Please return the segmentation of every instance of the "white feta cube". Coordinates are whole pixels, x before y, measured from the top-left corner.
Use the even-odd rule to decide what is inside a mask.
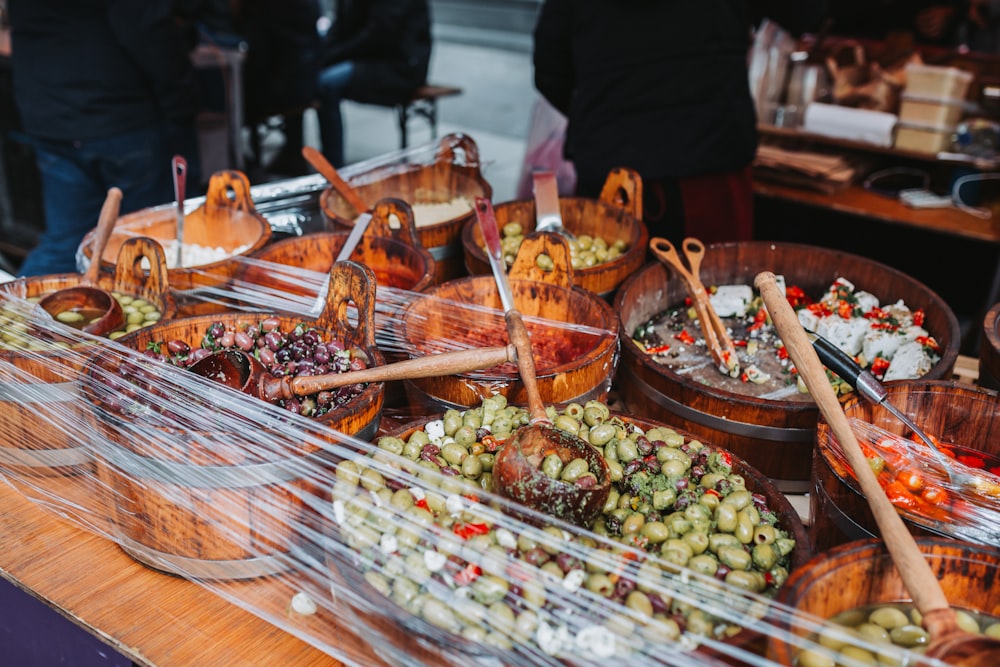
[[[879,306],[879,299],[872,294],[866,291],[858,291],[854,293],[854,295],[858,302],[858,307],[862,313],[867,313]]]
[[[929,371],[933,365],[933,361],[921,344],[914,341],[902,344],[892,359],[883,379],[887,381],[905,379],[913,379],[921,377]]]
[[[803,328],[816,333],[818,323],[820,318],[816,313],[806,308],[804,308],[797,311],[797,315],[799,322]]]
[[[713,308],[720,317],[742,317],[746,315],[747,308],[753,298],[753,291],[750,285],[723,285],[718,287],[715,293],[710,295],[710,301]]]
[[[908,327],[913,324],[913,319],[912,312],[901,298],[895,303],[883,308],[890,316],[896,319],[901,328]]]
[[[610,629],[601,625],[589,625],[580,630],[577,634],[575,642],[577,651],[585,655],[592,654],[598,657],[606,658],[614,655],[616,651],[616,636]]]
[[[825,338],[851,356],[855,356],[861,351],[865,335],[869,329],[869,323],[863,318],[844,319],[838,315],[830,315],[820,319],[817,325],[816,333]]]
[[[862,351],[865,358],[868,362],[872,362],[875,358],[880,356],[886,359],[891,359],[896,352],[900,345],[907,341],[905,338],[897,332],[892,332],[885,330],[870,330],[865,334]]]
[[[915,341],[917,338],[929,336],[929,332],[922,327],[914,325],[899,328],[899,333],[905,342]]]
[[[433,420],[427,423],[424,429],[428,436],[429,440],[433,442],[444,438],[445,432],[443,419],[436,420]]]

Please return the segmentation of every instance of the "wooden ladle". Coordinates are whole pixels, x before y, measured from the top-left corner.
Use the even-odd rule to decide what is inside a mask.
[[[519,428],[497,453],[493,470],[495,488],[499,494],[546,514],[583,526],[588,527],[603,508],[610,492],[610,472],[603,456],[589,443],[554,426],[548,416],[538,388],[531,342],[521,314],[514,305],[513,296],[501,250],[498,227],[490,200],[480,197],[476,201],[477,218],[484,237],[491,267],[499,289],[510,340],[516,349],[518,370],[528,398],[529,425]],[[541,469],[541,462],[551,454],[557,455],[564,464],[583,457],[596,480],[592,485],[566,482],[549,477]]]
[[[84,332],[96,335],[104,335],[121,328],[126,320],[120,304],[111,293],[97,286],[102,256],[118,217],[123,192],[118,187],[111,187],[108,191],[105,201],[102,207],[95,232],[91,261],[78,286],[61,289],[46,296],[38,303],[40,307],[57,319],[60,313],[71,311],[89,314],[89,322],[80,328]]]
[[[367,211],[371,208],[364,200],[355,189],[350,186],[339,174],[334,166],[317,150],[310,146],[303,146],[302,151],[303,157],[332,185],[359,214]]]
[[[773,272],[764,272],[757,275],[755,281],[776,329],[812,396],[840,443],[879,527],[883,541],[917,610],[923,615],[923,624],[932,638],[925,655],[965,667],[991,667],[1000,664],[1000,640],[968,633],[958,626],[955,612],[950,606],[938,581],[920,551],[912,535],[880,486],[863,453],[817,355],[805,331],[800,324],[795,313],[778,286]]]
[[[514,361],[516,355],[513,345],[501,347],[478,348],[435,354],[354,371],[302,377],[276,377],[270,374],[261,362],[250,354],[239,349],[218,351],[198,361],[188,368],[194,373],[270,402],[302,396],[353,384],[443,376],[483,369]]]

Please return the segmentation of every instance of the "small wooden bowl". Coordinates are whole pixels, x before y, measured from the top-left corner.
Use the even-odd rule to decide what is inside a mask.
[[[889,554],[880,540],[870,539],[850,542],[821,553],[794,571],[776,596],[776,602],[825,619],[855,608],[882,603],[903,602],[911,599]],[[994,584],[1000,563],[1000,549],[950,540],[923,537],[917,539],[917,544],[940,582],[949,603],[953,606],[996,615],[1000,609],[1000,590]],[[806,636],[809,632],[791,626],[786,618],[778,618],[773,623],[775,629],[768,641],[767,656],[782,665],[795,666],[797,649],[789,644],[787,638],[793,635]]]
[[[293,451],[257,447],[250,451],[228,431],[199,431],[151,426],[156,432],[146,440],[135,436],[142,417],[122,414],[103,399],[98,383],[103,372],[117,374],[121,360],[110,354],[95,358],[84,377],[84,394],[108,443],[94,463],[103,488],[107,489],[105,504],[117,528],[116,539],[127,553],[150,567],[194,578],[226,580],[265,576],[287,568],[291,560],[285,556],[315,514],[304,498],[318,493],[315,480],[306,477],[307,471],[328,465],[316,443],[307,442]],[[374,277],[369,269],[349,261],[334,265],[326,308],[318,319],[304,324],[318,328],[325,339],[342,339],[349,348],[360,348],[375,366],[386,362],[373,343]],[[149,343],[179,339],[196,348],[211,322],[237,327],[259,322],[270,314],[252,313],[229,313],[188,318],[143,329],[121,338],[121,343],[137,351],[145,350]],[[315,420],[330,429],[330,442],[339,442],[341,433],[369,440],[377,431],[384,391],[383,383],[370,383],[358,397]],[[304,320],[300,318],[278,315],[281,330],[288,331]],[[348,302],[356,304],[359,315],[357,326],[351,326],[346,314]]]
[[[538,349],[544,340],[533,340],[539,391],[544,402],[560,405],[570,402],[604,398],[609,390],[618,352],[618,319],[611,307],[594,293],[572,286],[572,271],[568,263],[568,245],[555,234],[536,233],[526,237],[510,274],[514,304],[531,326],[531,318],[536,317],[570,324],[566,328],[550,329],[553,344],[575,351],[570,360],[555,366],[546,366],[539,361]],[[430,341],[450,341],[473,332],[495,332],[506,341],[506,328],[499,294],[493,276],[473,276],[430,287],[423,296],[411,302],[400,313],[400,335],[407,348],[420,349]],[[466,407],[478,404],[489,395],[503,394],[510,403],[524,405],[528,400],[518,374],[493,371],[480,371],[452,376],[408,381],[407,386],[418,390],[411,402],[426,404],[429,412],[448,407]],[[546,272],[537,268],[536,257],[543,252],[553,258],[556,269]]]
[[[993,391],[951,381],[900,380],[886,383],[889,401],[928,433],[956,446],[956,454],[982,454],[995,460],[1000,458],[1000,395]],[[818,551],[849,541],[879,536],[879,532],[872,513],[849,467],[835,456],[831,443],[833,436],[827,421],[821,416],[817,427],[813,487],[810,497],[813,520],[811,531],[814,548]],[[846,415],[895,434],[909,435],[908,429],[882,406],[873,405],[853,391],[841,399]],[[937,521],[908,510],[899,510],[912,534],[924,536],[948,536]]]
[[[62,475],[91,471],[92,456],[88,448],[79,446],[79,434],[73,432],[72,420],[80,419],[84,423],[90,423],[89,411],[82,406],[77,396],[78,378],[86,357],[82,351],[69,355],[58,352],[23,352],[0,349],[0,365],[8,364],[38,381],[30,384],[19,399],[15,385],[8,386],[8,391],[0,393],[0,467],[19,473],[42,475]],[[130,240],[121,246],[114,273],[99,274],[98,287],[144,299],[155,305],[161,314],[161,322],[168,322],[176,316],[177,306],[168,288],[166,264],[161,247],[149,238],[139,237]],[[81,274],[57,274],[19,279],[0,286],[0,305],[5,297],[34,298],[62,289],[81,285]],[[39,419],[38,412],[41,405],[60,419]],[[143,257],[154,267],[152,271],[142,270],[141,265]],[[42,404],[38,402],[39,397],[47,397]]]
[[[615,168],[609,175],[599,199],[595,200],[578,197],[559,197],[560,212],[565,228],[577,236],[588,235],[611,242],[622,238],[627,244],[627,251],[615,260],[593,266],[574,270],[574,285],[593,292],[610,301],[619,285],[643,265],[646,259],[649,234],[642,220],[642,190],[641,179],[637,172],[624,168]],[[481,229],[475,219],[470,219],[462,228],[462,240],[466,268],[470,275],[487,275],[491,273]],[[520,223],[526,235],[536,229],[535,200],[520,200],[498,204],[494,208],[498,226],[501,231],[506,223]]]
[[[260,249],[270,240],[272,233],[271,225],[257,212],[250,195],[250,185],[246,176],[239,171],[221,171],[211,176],[204,204],[185,215],[184,232],[185,243],[234,251],[241,246],[250,246],[232,257],[247,256]],[[148,236],[161,243],[176,239],[176,207],[171,205],[146,209],[121,217],[115,227],[102,258],[102,270],[113,271],[113,262],[122,243],[132,236]],[[230,281],[235,275],[240,265],[238,259],[229,258],[193,267],[169,269],[168,274],[172,290],[190,290],[198,287],[222,285]],[[89,232],[80,244],[80,251],[88,261],[92,259],[93,232]],[[182,309],[181,316],[189,314]]]
[[[435,261],[435,284],[464,275],[460,237],[464,225],[475,218],[472,205],[476,197],[491,197],[492,189],[481,173],[477,146],[470,137],[463,135],[449,135],[441,138],[435,162],[428,165],[395,164],[351,177],[348,182],[366,202],[374,202],[387,197],[399,198],[411,205],[445,203],[460,197],[468,198],[470,206],[468,212],[433,224],[417,227],[417,234],[423,247],[429,250]],[[320,205],[325,218],[339,227],[351,228],[361,211],[357,211],[331,186],[320,195]]]

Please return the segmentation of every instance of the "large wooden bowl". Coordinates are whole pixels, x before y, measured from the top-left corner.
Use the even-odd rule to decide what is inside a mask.
[[[1000,391],[1000,303],[996,303],[987,313],[984,318],[982,336],[979,354],[979,384],[984,387]]]
[[[905,602],[911,599],[889,554],[880,540],[870,539],[850,542],[821,553],[794,571],[778,593],[776,601],[807,614],[826,619],[855,608],[882,603]],[[994,585],[1000,563],[1000,549],[951,540],[922,537],[916,542],[939,582],[951,606],[997,615],[1000,610],[1000,588]],[[796,665],[796,648],[787,642],[790,635],[809,636],[805,630],[791,626],[786,617],[774,621],[775,628],[768,642],[767,657],[789,667]]]
[[[346,180],[367,203],[389,197],[401,199],[411,205],[447,203],[462,196],[469,201],[469,211],[432,224],[419,226],[417,232],[422,246],[429,250],[435,261],[435,284],[464,275],[460,237],[463,225],[474,217],[472,205],[476,197],[491,197],[492,189],[481,173],[477,146],[470,137],[463,135],[448,135],[439,141],[439,150],[433,163],[425,165],[398,164],[359,174]],[[320,195],[320,205],[324,216],[335,225],[350,228],[361,211],[357,211],[331,186]]]
[[[307,478],[306,471],[327,466],[316,443],[306,442],[293,451],[266,448],[267,433],[260,433],[262,446],[249,450],[228,431],[195,431],[154,426],[150,438],[142,438],[141,417],[122,413],[100,397],[98,370],[116,374],[121,358],[106,354],[95,360],[84,379],[85,393],[107,442],[94,463],[103,488],[108,490],[105,502],[117,530],[116,538],[125,551],[148,566],[189,577],[211,579],[240,579],[268,575],[288,567],[290,559],[283,556],[292,548],[314,511],[303,499],[316,493],[315,480]],[[342,262],[332,269],[328,306],[317,320],[305,323],[318,329],[326,340],[340,339],[350,348],[362,349],[373,366],[386,363],[373,341],[374,280],[370,270],[354,262]],[[260,322],[266,316],[256,312],[191,317],[140,330],[119,340],[126,346],[141,352],[149,343],[179,339],[196,348],[211,322],[239,327]],[[358,397],[315,420],[329,429],[330,442],[337,442],[340,433],[368,440],[376,433],[383,400],[383,383],[370,383]],[[350,325],[346,312],[348,302],[355,302],[360,314],[357,326]],[[293,329],[303,319],[278,315],[283,332]]]
[[[544,402],[556,404],[606,398],[617,362],[618,340],[618,318],[609,305],[595,294],[572,285],[572,270],[568,264],[568,246],[554,234],[535,234],[525,238],[510,274],[514,304],[532,327],[534,318],[540,318],[538,327],[546,327],[551,340],[533,340],[534,348],[547,344],[577,351],[572,360],[556,365],[546,365],[535,355],[539,391]],[[451,341],[459,345],[477,332],[494,332],[506,341],[506,329],[500,297],[493,276],[472,276],[433,286],[401,310],[399,332],[406,349],[419,349],[433,341]],[[423,403],[427,411],[476,405],[489,395],[503,394],[510,403],[525,405],[528,398],[517,372],[499,372],[493,369],[451,376],[408,381],[408,386],[417,390],[411,402]],[[557,268],[549,272],[539,271],[534,260],[542,252],[553,257]]]
[[[524,647],[517,647],[512,651],[505,651],[449,633],[412,614],[373,588],[366,580],[359,569],[348,565],[353,552],[334,529],[336,556],[326,558],[333,584],[334,602],[343,609],[345,617],[352,618],[355,630],[371,644],[383,646],[379,653],[391,663],[404,664],[414,655],[431,664],[436,664],[435,654],[443,648],[459,654],[459,664],[471,663],[475,657],[497,660],[501,664],[519,664],[531,661],[531,652]],[[745,461],[732,455],[732,470],[746,479],[746,488],[753,493],[763,495],[779,519],[779,523],[797,542],[791,556],[790,571],[794,571],[809,560],[811,553],[805,528],[800,517],[789,501],[767,478]],[[725,640],[729,645],[763,655],[766,638],[762,635],[745,629]],[[444,417],[439,414],[406,423],[388,434],[406,441],[414,431],[424,429],[428,422]],[[618,416],[646,431],[654,427],[673,427],[651,420],[613,412],[613,416]],[[347,587],[353,593],[337,596],[338,587]],[[674,429],[688,440],[695,439],[692,434]],[[717,660],[720,656],[706,649],[699,649]],[[567,659],[566,664],[573,664],[572,659]],[[709,445],[709,451],[718,451]]]
[[[643,265],[646,258],[649,234],[642,220],[642,188],[640,176],[631,169],[617,168],[610,173],[598,200],[579,197],[559,197],[560,215],[567,230],[577,236],[588,235],[606,240],[609,244],[618,239],[625,240],[627,251],[615,260],[589,267],[574,269],[574,284],[610,300],[619,285]],[[489,275],[491,270],[484,248],[485,244],[480,226],[474,218],[463,226],[462,237],[466,268],[470,275]],[[501,230],[505,224],[515,222],[520,224],[526,234],[534,231],[536,224],[535,200],[519,200],[496,205],[494,209],[498,226]]]
[[[246,176],[239,171],[221,171],[211,176],[204,204],[185,215],[184,230],[184,242],[213,248],[220,247],[232,252],[232,257],[247,256],[263,247],[272,237],[272,227],[256,210],[250,195],[250,185]],[[121,245],[126,239],[136,236],[146,236],[162,243],[176,239],[176,210],[174,206],[159,206],[123,216],[116,225],[102,257],[102,270],[113,271],[113,262]],[[237,259],[228,258],[199,266],[170,269],[168,273],[171,290],[190,290],[198,287],[223,285],[235,276],[240,264]],[[89,232],[80,244],[80,251],[89,262],[92,258],[93,232]],[[234,252],[243,245],[248,248],[239,253]],[[182,303],[181,316],[188,315]]]
[[[994,391],[950,381],[903,380],[886,383],[888,402],[899,409],[927,432],[954,446],[958,455],[981,454],[993,461],[1000,459],[1000,396]],[[814,547],[818,551],[849,541],[879,536],[877,525],[857,482],[846,463],[835,455],[831,442],[833,436],[828,423],[821,416],[817,429],[812,493],[810,499],[813,524],[811,531]],[[873,405],[853,391],[841,400],[847,415],[894,434],[909,435],[908,429],[882,406]],[[948,536],[940,522],[905,509],[901,514],[909,530],[916,535]],[[995,535],[993,540],[984,542],[1000,548],[1000,535]],[[969,535],[966,541],[981,541]]]
[[[91,471],[92,457],[89,449],[81,445],[80,432],[73,423],[90,424],[90,412],[82,407],[78,397],[79,375],[89,353],[83,350],[68,353],[37,351],[0,350],[0,364],[16,370],[27,381],[4,384],[0,390],[0,467],[14,472],[41,475],[58,475]],[[176,304],[169,291],[166,266],[161,247],[149,239],[141,237],[130,240],[121,246],[114,274],[99,274],[97,287],[144,299],[157,306],[163,323],[172,320],[177,312]],[[57,290],[81,285],[82,276],[78,274],[57,274],[20,279],[0,286],[0,306],[6,297],[29,299],[38,298]],[[144,257],[154,269],[148,272],[140,267]],[[39,327],[37,334],[43,338],[47,332]],[[40,409],[52,416],[39,418]]]
[[[687,294],[683,281],[669,275],[660,263],[650,263],[622,284],[613,303],[621,319],[622,359],[617,380],[622,399],[631,411],[674,424],[744,458],[775,481],[785,492],[802,493],[809,491],[811,459],[819,411],[812,400],[772,400],[747,396],[705,385],[660,364],[630,341],[636,328],[664,310],[682,303]],[[821,296],[838,276],[890,303],[902,298],[911,309],[923,309],[926,314],[925,327],[941,346],[941,359],[925,377],[929,379],[950,378],[961,342],[957,317],[937,294],[909,276],[873,260],[831,249],[795,244],[765,242],[744,242],[709,245],[701,265],[700,277],[706,287],[736,283],[751,285],[759,272],[766,270],[785,277],[786,284],[800,286],[807,294]]]

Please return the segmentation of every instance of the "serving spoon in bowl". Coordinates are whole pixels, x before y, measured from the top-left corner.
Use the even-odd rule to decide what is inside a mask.
[[[492,271],[499,290],[509,337],[516,350],[518,370],[528,398],[529,425],[519,428],[497,452],[493,470],[495,489],[502,495],[538,511],[588,528],[604,506],[610,492],[610,472],[603,456],[590,444],[578,437],[554,426],[547,413],[538,388],[531,342],[521,314],[516,308],[502,253],[497,224],[489,199],[478,197],[475,205],[478,221],[484,237]],[[571,483],[549,477],[541,468],[542,461],[549,455],[557,455],[564,465],[579,457],[585,460],[594,480],[590,485],[580,482]]]
[[[103,254],[118,218],[123,191],[116,187],[110,187],[102,207],[95,232],[90,263],[77,286],[60,289],[47,295],[39,301],[39,306],[55,318],[73,326],[73,322],[68,322],[65,313],[74,312],[80,315],[79,322],[88,322],[79,328],[89,334],[104,335],[117,330],[125,323],[125,315],[117,299],[108,291],[97,286]]]

